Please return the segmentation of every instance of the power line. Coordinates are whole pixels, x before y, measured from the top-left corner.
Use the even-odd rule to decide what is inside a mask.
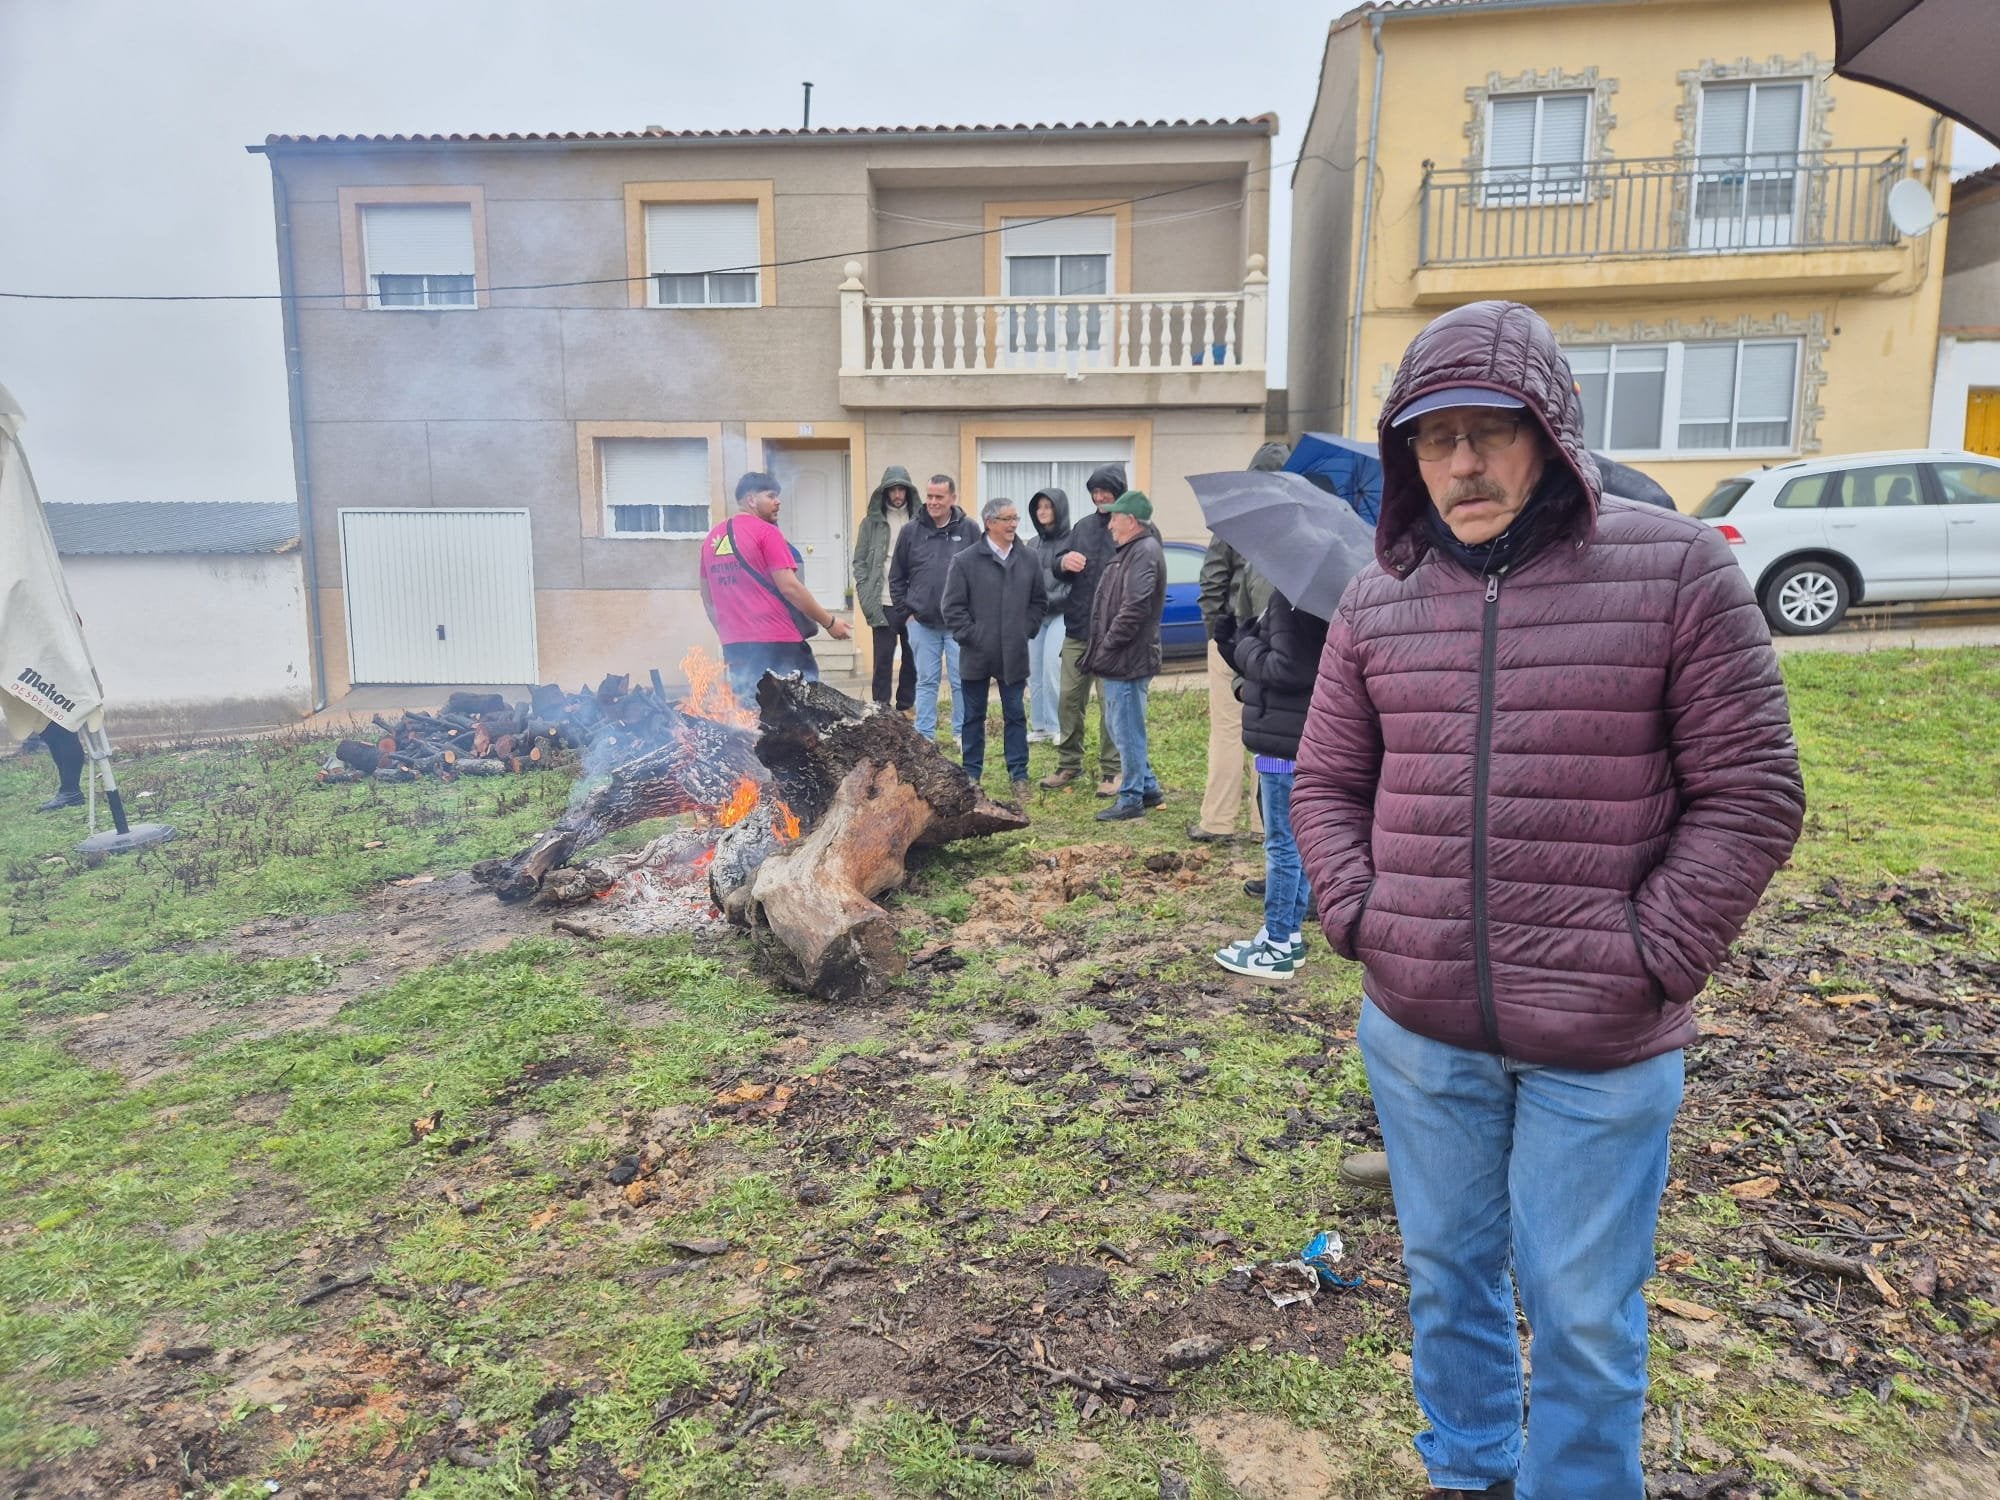
[[[157,303],[349,300],[358,294],[346,290],[321,293],[140,294],[120,293],[56,293],[0,291],[0,299],[19,301],[70,302],[134,302]],[[1244,176],[1265,175],[1309,159],[1321,161],[1334,171],[1353,171],[1358,162],[1344,166],[1316,153],[1303,153],[1298,157],[1238,174],[1197,181],[1123,199],[1098,201],[1086,208],[1017,221],[1004,228],[1019,228],[1102,214],[1107,209],[1131,206],[1204,188],[1232,183]],[[847,260],[988,237],[1004,231],[997,225],[870,249],[833,252],[677,274],[726,274],[762,271]],[[473,295],[503,292],[540,291],[640,283],[653,279],[651,274],[472,287]],[[517,306],[508,310],[563,310],[553,307],[541,309]]]

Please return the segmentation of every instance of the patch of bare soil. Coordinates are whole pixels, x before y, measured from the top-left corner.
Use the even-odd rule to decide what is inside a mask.
[[[191,1040],[226,1028],[231,1041],[251,1041],[324,1024],[353,998],[392,983],[406,972],[430,967],[464,954],[498,950],[520,937],[547,933],[549,915],[493,901],[462,872],[443,879],[376,891],[352,910],[319,915],[259,920],[204,948],[244,960],[322,956],[332,963],[345,953],[362,952],[353,962],[340,962],[328,987],[310,994],[275,997],[250,1007],[215,1004],[194,993],[146,997],[113,1011],[40,1023],[83,1063],[119,1073],[133,1086],[156,1081],[187,1066]]]

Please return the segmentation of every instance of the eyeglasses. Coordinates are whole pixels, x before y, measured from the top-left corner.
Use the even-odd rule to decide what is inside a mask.
[[[1434,430],[1411,435],[1407,440],[1419,460],[1435,462],[1451,459],[1461,439],[1467,442],[1475,454],[1486,456],[1505,450],[1518,440],[1522,424],[1520,417],[1489,417],[1475,422],[1465,431]]]

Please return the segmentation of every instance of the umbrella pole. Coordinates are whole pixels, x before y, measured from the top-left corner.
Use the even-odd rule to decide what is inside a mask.
[[[100,727],[86,731],[85,740],[90,754],[94,788],[96,774],[101,773],[105,787],[105,799],[113,820],[114,831],[100,834],[94,830],[81,847],[86,853],[97,854],[123,852],[172,839],[174,832],[172,826],[157,824],[130,825],[110,762],[111,750],[108,734]]]

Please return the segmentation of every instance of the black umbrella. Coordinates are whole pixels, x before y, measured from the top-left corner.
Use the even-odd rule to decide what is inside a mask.
[[[1991,141],[2000,139],[2000,17],[1992,0],[1831,0],[1836,41],[1834,70],[1842,76],[1903,94],[1956,120]]]
[[[1374,559],[1374,530],[1345,503],[1296,473],[1249,471],[1187,476],[1211,530],[1233,547],[1296,608],[1324,619],[1332,619],[1347,582]]]

